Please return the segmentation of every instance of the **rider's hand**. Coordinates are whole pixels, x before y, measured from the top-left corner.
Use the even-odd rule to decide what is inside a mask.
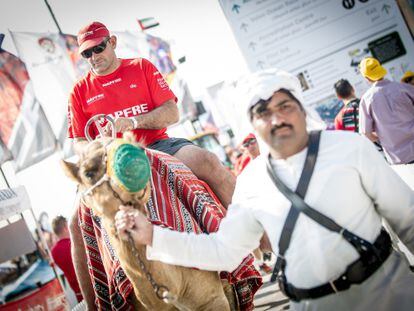
[[[134,129],[134,123],[132,120],[132,119],[124,117],[117,117],[119,118],[115,119],[115,123],[116,133],[123,133],[127,131],[130,131]],[[110,136],[112,132],[112,124],[109,122],[108,122],[105,127],[104,131],[106,135],[106,136]]]
[[[115,217],[115,226],[121,239],[128,240],[128,233],[130,233],[133,239],[136,244],[152,245],[153,229],[153,225],[147,220],[146,216],[130,206],[125,206],[121,205],[120,208]]]

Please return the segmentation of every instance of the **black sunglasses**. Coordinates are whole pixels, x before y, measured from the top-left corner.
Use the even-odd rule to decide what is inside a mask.
[[[406,84],[407,83],[411,83],[412,80],[413,82],[414,76],[412,76],[405,79]]]
[[[93,53],[98,54],[102,53],[105,49],[110,38],[106,38],[99,44],[82,52],[81,53],[82,57],[87,59],[91,57]]]
[[[256,139],[252,138],[253,139],[250,139],[241,145],[246,148],[250,146],[251,145],[252,145],[256,143]]]

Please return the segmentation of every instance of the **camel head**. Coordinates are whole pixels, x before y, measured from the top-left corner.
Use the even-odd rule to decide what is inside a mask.
[[[94,213],[100,216],[104,215],[113,217],[118,210],[120,205],[131,205],[145,213],[144,205],[148,200],[150,193],[150,166],[144,150],[140,145],[134,142],[134,136],[130,133],[126,133],[123,139],[113,139],[105,137],[90,142],[84,149],[77,163],[73,163],[62,160],[61,163],[66,175],[73,180],[79,185],[78,189],[82,195],[83,199],[87,206],[93,209]]]

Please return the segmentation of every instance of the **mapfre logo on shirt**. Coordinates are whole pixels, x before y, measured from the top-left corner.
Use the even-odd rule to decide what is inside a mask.
[[[142,114],[148,113],[149,111],[148,105],[147,103],[143,103],[143,104],[136,105],[131,107],[128,107],[122,110],[116,111],[115,112],[111,114],[107,114],[107,116],[114,118],[112,119],[116,119],[120,117],[129,117],[136,116]],[[97,121],[102,125],[106,123],[106,119],[105,118],[101,118]]]
[[[122,81],[122,78],[119,78],[112,80],[102,84],[102,87],[107,87],[120,82]]]
[[[105,97],[104,94],[99,94],[97,95],[87,99],[86,101],[87,105],[89,105],[104,98]]]
[[[167,90],[169,89],[169,85],[168,84],[163,77],[159,77],[158,79],[157,77],[157,81],[162,90]]]

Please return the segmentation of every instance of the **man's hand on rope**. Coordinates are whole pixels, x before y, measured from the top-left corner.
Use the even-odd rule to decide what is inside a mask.
[[[115,217],[115,226],[121,239],[126,240],[129,238],[128,234],[132,234],[131,235],[133,239],[136,244],[152,245],[153,229],[153,225],[148,221],[146,216],[137,210],[130,206],[125,206],[121,205],[120,208]]]
[[[134,121],[130,118],[122,117],[118,117],[120,118],[115,119],[115,123],[116,133],[125,133],[123,132],[134,130],[134,125],[135,125]],[[109,121],[105,126],[104,131],[106,136],[111,136],[112,130],[112,125]]]

